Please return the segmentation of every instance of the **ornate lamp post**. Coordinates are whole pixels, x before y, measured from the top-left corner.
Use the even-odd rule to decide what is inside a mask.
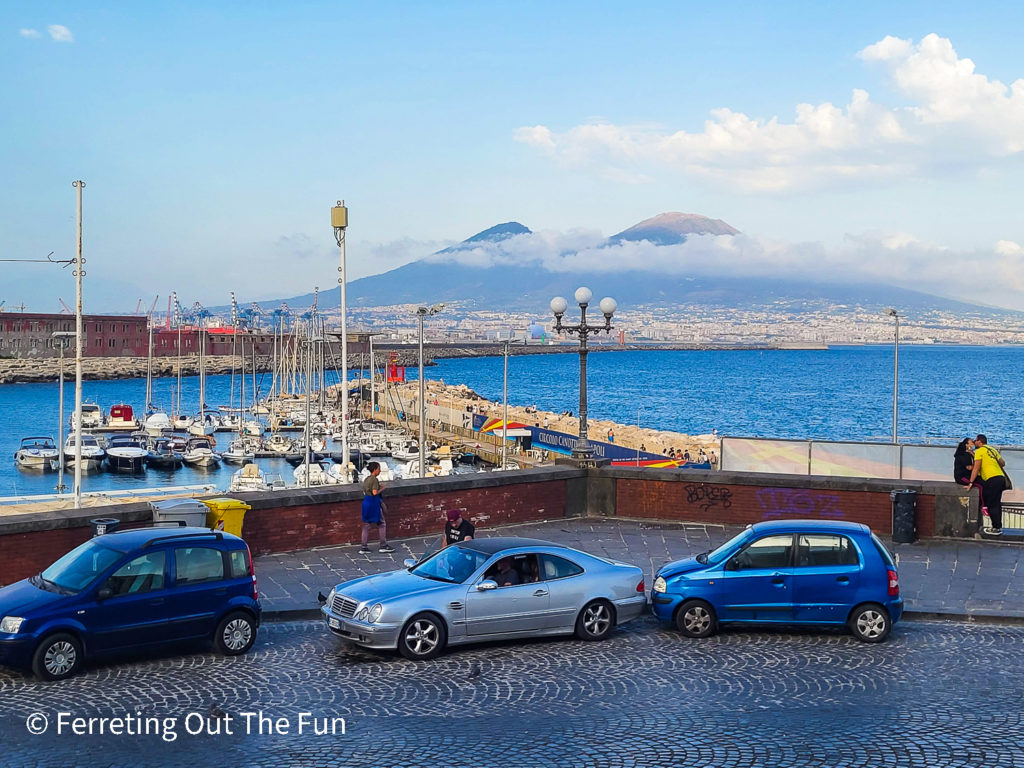
[[[898,444],[898,398],[899,376],[899,336],[900,320],[901,316],[895,308],[888,308],[884,311],[884,315],[894,318],[895,322],[894,347],[894,378],[893,401],[893,424],[892,431],[893,435],[892,440],[893,444]]]
[[[591,325],[587,323],[586,312],[593,295],[589,288],[581,287],[575,291],[574,298],[581,310],[581,322],[576,325],[563,325],[562,319],[568,307],[567,301],[560,296],[551,300],[550,306],[555,318],[554,330],[559,333],[579,336],[580,373],[579,414],[580,421],[578,442],[572,452],[572,458],[579,463],[593,464],[595,460],[593,448],[588,439],[587,406],[587,369],[588,339],[589,335],[612,330],[611,319],[617,307],[615,300],[609,297],[602,299],[599,306],[604,318],[604,325]]]

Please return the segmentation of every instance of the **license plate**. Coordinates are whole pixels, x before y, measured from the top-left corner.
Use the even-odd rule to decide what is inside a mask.
[[[341,624],[339,620],[330,617],[329,622],[329,627],[333,629],[341,629]]]

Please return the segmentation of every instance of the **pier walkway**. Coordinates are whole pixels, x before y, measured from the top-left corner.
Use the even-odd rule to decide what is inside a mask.
[[[1024,623],[1024,546],[1013,543],[932,539],[910,544],[888,545],[897,559],[908,618],[945,618]],[[563,519],[490,529],[477,529],[480,537],[510,535],[539,538],[636,564],[644,569],[648,587],[654,570],[669,561],[712,549],[741,530],[734,526],[642,522],[625,519],[588,517]],[[377,553],[359,554],[357,544],[256,557],[256,568],[264,610],[269,620],[318,615],[317,595],[346,580],[399,568],[406,557],[418,557],[439,545],[443,526],[439,519],[437,537],[393,540],[394,554]]]

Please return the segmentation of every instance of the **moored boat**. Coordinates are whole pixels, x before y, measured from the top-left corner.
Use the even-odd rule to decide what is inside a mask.
[[[139,421],[135,416],[131,406],[123,403],[112,406],[109,415],[107,419],[106,428],[112,430],[129,430],[133,431],[139,428]]]
[[[152,442],[149,453],[145,461],[146,465],[152,468],[163,469],[176,469],[182,466],[183,460],[181,452],[177,450],[172,439],[167,437],[160,437]]]
[[[193,437],[187,442],[185,451],[182,458],[185,464],[197,467],[211,467],[219,464],[221,458],[220,454],[216,453],[210,439],[206,437]]]
[[[148,448],[145,439],[129,435],[114,435],[109,438],[106,454],[107,465],[112,472],[139,473],[145,471],[145,461],[149,454]]]
[[[96,437],[92,435],[83,435],[81,447],[82,472],[91,472],[101,470],[103,462],[106,456],[106,452],[100,445]],[[63,447],[65,467],[70,470],[74,470],[76,459],[76,446],[75,435],[71,434],[67,438]]]
[[[53,439],[49,437],[27,437],[22,439],[19,449],[14,456],[16,464],[21,468],[40,471],[51,471],[55,469],[59,458],[58,449]]]

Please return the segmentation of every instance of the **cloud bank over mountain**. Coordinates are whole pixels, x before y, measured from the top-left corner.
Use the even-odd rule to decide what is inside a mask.
[[[514,137],[567,167],[596,170],[604,176],[641,182],[674,173],[734,192],[772,194],[877,184],[913,177],[974,173],[1024,151],[1024,78],[1007,85],[977,72],[973,60],[959,57],[950,40],[931,33],[918,42],[888,36],[857,53],[865,64],[880,67],[902,105],[890,106],[873,100],[866,89],[855,88],[843,108],[830,102],[796,104],[794,118],[788,123],[776,116],[765,119],[726,107],[713,110],[700,133],[642,125],[582,124],[560,132],[545,125],[521,126]]]

